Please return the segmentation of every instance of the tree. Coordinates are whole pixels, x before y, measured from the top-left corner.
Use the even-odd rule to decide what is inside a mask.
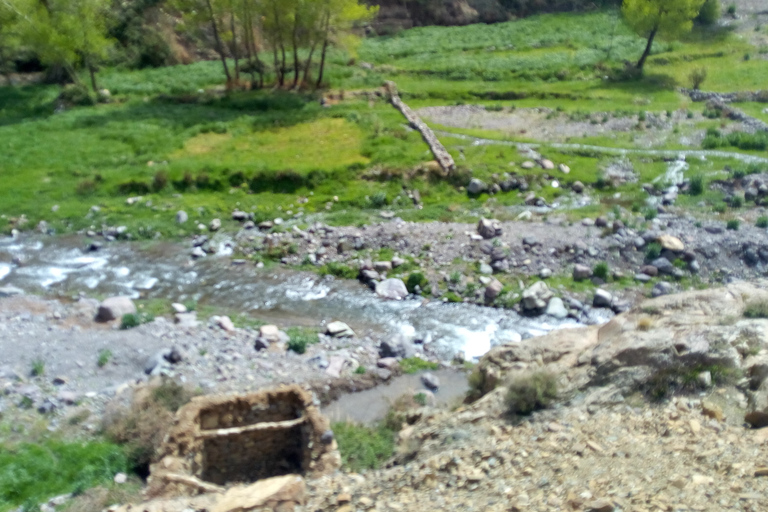
[[[693,21],[698,15],[705,0],[624,0],[622,10],[624,18],[630,27],[641,36],[647,38],[647,43],[644,51],[635,67],[642,72],[645,63],[651,52],[653,43],[656,37],[667,39],[675,39],[688,32],[692,29]]]
[[[10,70],[11,72],[10,60],[13,49],[18,43],[15,34],[19,14],[15,6],[8,0],[0,0],[0,76],[5,75],[8,77],[8,82],[10,85]]]
[[[227,55],[222,34],[224,27],[222,19],[227,7],[231,7],[232,3],[228,0],[175,0],[174,5],[183,15],[183,19],[194,26],[202,27],[209,26],[211,30],[214,40],[214,48],[221,60],[227,83],[232,83],[232,78],[227,61]]]
[[[110,4],[110,0],[29,0],[23,1],[17,0],[20,38],[33,49],[44,64],[62,68],[71,80],[80,82],[75,69],[81,65],[88,70],[94,91],[99,90],[95,75],[99,64],[106,57],[112,42],[107,36],[108,15]]]

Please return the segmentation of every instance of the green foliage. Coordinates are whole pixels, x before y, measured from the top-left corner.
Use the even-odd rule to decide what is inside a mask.
[[[652,261],[660,257],[662,249],[662,247],[658,242],[654,242],[647,245],[645,253],[645,257],[647,261]]]
[[[370,203],[373,208],[381,208],[387,205],[388,201],[386,193],[382,191],[373,194],[370,198]]]
[[[354,373],[360,375],[364,374],[366,373],[366,369],[365,367],[361,365],[356,368]]]
[[[762,216],[757,219],[756,223],[756,227],[761,228],[768,228],[768,216]]]
[[[418,405],[422,406],[426,406],[427,402],[427,397],[425,393],[421,392],[420,392],[413,395],[413,399]]]
[[[62,90],[59,96],[59,100],[65,104],[71,106],[87,106],[94,105],[96,102],[95,97],[88,89],[85,85],[78,83],[66,85]]]
[[[116,473],[128,471],[127,462],[123,451],[116,445],[104,442],[73,443],[60,441],[48,440],[38,444],[24,444],[16,446],[0,446],[0,509],[4,510],[14,507],[32,504],[39,510],[39,503],[49,500],[52,496],[80,491],[111,481]]]
[[[600,262],[594,266],[593,271],[593,275],[603,280],[603,281],[607,281],[609,276],[610,271],[609,266],[606,262]]]
[[[726,229],[736,231],[739,229],[740,225],[740,221],[737,219],[732,219],[727,221],[726,225]]]
[[[690,180],[689,193],[693,196],[697,196],[701,195],[704,191],[705,187],[704,177],[701,175],[694,175]]]
[[[357,270],[343,263],[337,262],[328,262],[317,271],[321,275],[331,275],[338,278],[349,279],[356,279],[358,274]]]
[[[731,207],[737,209],[742,207],[743,205],[744,199],[742,196],[738,195],[734,195],[734,196],[730,198],[730,203]]]
[[[510,413],[522,415],[527,415],[537,410],[548,407],[558,396],[557,378],[553,374],[543,371],[519,374],[514,377],[509,384],[505,400]]]
[[[102,368],[108,364],[111,359],[113,355],[110,349],[101,349],[98,354],[97,365],[100,368]]]
[[[43,376],[45,372],[45,363],[42,359],[38,358],[32,361],[32,365],[30,373],[33,377],[39,376]]]
[[[721,13],[721,7],[720,0],[705,0],[696,19],[700,23],[704,25],[713,25],[720,19]]]
[[[709,130],[702,142],[703,149],[715,149],[727,147],[735,147],[743,150],[762,151],[768,150],[768,133],[764,132],[759,132],[752,133],[736,131],[724,135],[716,130]]]
[[[342,459],[342,463],[345,470],[355,472],[367,469],[375,469],[379,467],[393,455],[395,446],[395,436],[396,432],[383,422],[375,427],[368,427],[350,423],[339,423],[332,424],[332,428]]]
[[[146,323],[154,321],[154,317],[152,314],[145,312],[141,312],[134,314],[126,314],[122,316],[120,327],[121,330],[126,330],[134,328]]]
[[[651,220],[657,217],[659,211],[655,208],[648,208],[644,210],[644,218],[647,220]]]
[[[753,319],[760,318],[768,318],[768,300],[758,300],[752,301],[747,304],[743,313],[744,317]]]
[[[191,400],[196,395],[184,386],[171,379],[163,379],[162,383],[152,388],[151,392],[152,400],[160,405],[170,412],[174,413],[180,408]]]
[[[661,369],[639,388],[653,400],[661,400],[680,392],[694,392],[703,389],[703,385],[699,379],[700,375],[705,372],[709,372],[715,385],[723,385],[735,383],[741,375],[740,369],[725,367],[718,365],[703,365],[698,364],[690,366],[683,365]]]
[[[313,329],[297,327],[293,327],[286,330],[286,333],[290,339],[288,343],[287,348],[299,354],[304,354],[308,346],[319,342],[317,331]]]
[[[405,284],[407,289],[411,294],[416,293],[416,289],[417,285],[420,288],[421,292],[425,292],[429,286],[429,282],[425,276],[422,272],[412,272],[408,277]]]
[[[705,81],[708,75],[707,69],[703,67],[699,67],[694,69],[689,73],[688,78],[691,84],[691,87],[695,90],[699,90],[701,86]]]
[[[436,363],[424,360],[418,357],[403,358],[399,363],[404,374],[414,374],[423,371],[433,371],[438,369],[439,365]]]

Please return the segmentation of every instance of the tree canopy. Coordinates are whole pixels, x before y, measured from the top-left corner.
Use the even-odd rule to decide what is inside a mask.
[[[636,67],[642,70],[646,60],[650,54],[655,37],[666,39],[675,39],[692,30],[693,21],[698,15],[705,0],[623,0],[622,13],[627,24],[641,36],[647,38],[647,45]]]

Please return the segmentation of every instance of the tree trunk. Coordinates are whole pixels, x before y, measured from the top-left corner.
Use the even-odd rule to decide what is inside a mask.
[[[320,68],[319,66],[318,78],[316,84],[316,88],[321,88],[324,75],[324,70],[326,59],[327,49],[330,43],[327,36],[324,41],[322,50],[321,55]]]
[[[651,52],[652,46],[656,35],[658,31],[658,26],[656,26],[651,32],[648,39],[646,47],[640,59],[636,65],[637,69],[642,72],[646,61]]]
[[[219,53],[223,66],[227,81],[227,83],[231,83],[232,79],[226,59],[226,57],[219,33],[213,8],[210,0],[206,0],[215,41],[216,42],[217,52]]]
[[[300,74],[300,65],[298,53],[298,32],[300,20],[299,12],[298,7],[294,14],[294,21],[292,35],[293,57],[294,78],[292,87],[295,89],[298,86]]]
[[[313,57],[317,44],[316,40],[312,45],[306,62],[304,68],[303,76],[302,81],[302,85],[308,83],[309,77],[309,73]]]
[[[231,14],[230,23],[230,28],[232,32],[232,51],[235,62],[235,81],[239,83],[240,77],[239,54],[238,49],[238,45],[236,33],[235,18],[235,11],[234,7],[230,1],[230,16]]]
[[[89,62],[88,67],[92,87],[94,92],[98,93],[99,88],[96,79],[96,71],[93,65]]]

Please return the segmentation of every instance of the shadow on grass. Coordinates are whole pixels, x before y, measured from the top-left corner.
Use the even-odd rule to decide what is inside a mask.
[[[58,94],[58,86],[35,85],[33,86],[8,86],[0,87],[0,127],[52,115],[55,107],[54,102]]]

